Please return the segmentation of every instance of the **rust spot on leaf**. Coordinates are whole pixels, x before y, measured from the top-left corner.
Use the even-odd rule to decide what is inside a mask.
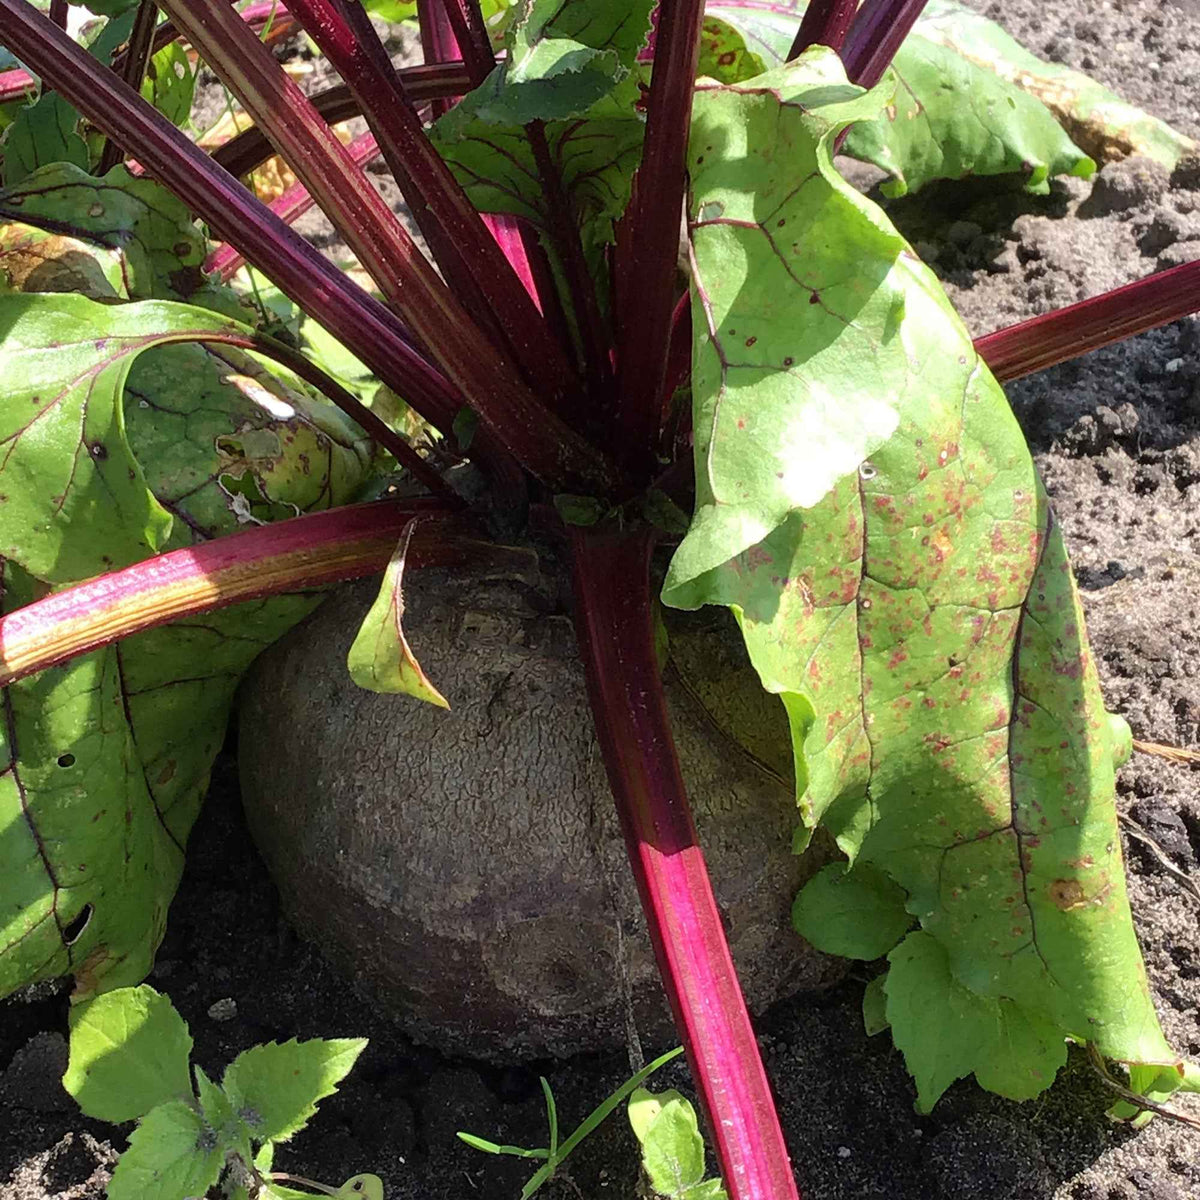
[[[1070,879],[1059,879],[1052,882],[1049,886],[1049,892],[1052,902],[1063,911],[1067,911],[1080,907],[1086,903],[1083,887],[1078,880]]]

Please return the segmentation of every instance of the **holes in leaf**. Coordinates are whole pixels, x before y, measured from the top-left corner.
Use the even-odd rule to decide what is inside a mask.
[[[69,946],[74,944],[80,938],[90,922],[94,909],[92,903],[87,903],[80,911],[62,930],[62,938],[65,945]]]
[[[859,475],[862,480],[867,481],[874,479],[878,473],[876,467],[869,461],[865,461],[859,465]]]
[[[57,758],[57,765],[62,768],[68,768],[74,765],[76,761],[75,756],[68,752],[61,755]]]

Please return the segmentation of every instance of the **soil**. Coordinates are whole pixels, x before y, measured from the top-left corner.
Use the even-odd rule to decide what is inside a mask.
[[[187,869],[151,982],[170,996],[192,1026],[196,1060],[212,1075],[248,1044],[291,1037],[369,1035],[371,1044],[339,1093],[325,1101],[309,1129],[277,1155],[279,1167],[335,1183],[365,1169],[383,1175],[390,1200],[516,1196],[530,1171],[520,1160],[485,1157],[454,1139],[459,1128],[518,1145],[545,1143],[538,1073],[551,1082],[568,1127],[628,1076],[625,1055],[495,1067],[446,1059],[410,1043],[338,978],[279,916],[277,896],[246,833],[239,806],[235,764],[228,753],[216,764],[210,800],[192,836]],[[913,1087],[887,1037],[865,1038],[858,1009],[869,967],[823,995],[781,1003],[760,1022],[760,1038],[804,1197],[815,1200],[887,1196],[895,1200],[1200,1200],[1200,1132],[1159,1118],[1140,1131],[1104,1121],[1108,1096],[1082,1055],[1075,1054],[1055,1085],[1037,1101],[1014,1105],[960,1081],[924,1119],[913,1114]],[[1182,746],[1200,742],[1200,321],[1192,318],[1014,384],[1008,388],[1066,530],[1110,707],[1126,715],[1139,738]],[[1093,183],[1057,183],[1048,198],[1029,197],[991,182],[940,188],[890,206],[892,217],[933,263],[972,332],[980,334],[1200,254],[1200,169],[1167,174],[1143,162],[1108,166]],[[1126,841],[1133,907],[1159,1012],[1169,1039],[1182,1055],[1200,1058],[1200,903],[1178,873],[1200,876],[1200,770],[1138,754],[1120,775],[1118,805],[1137,837]],[[52,986],[0,1005],[0,1196],[5,1200],[88,1200],[99,1195],[127,1131],[82,1119],[57,1082],[65,1060],[66,995]],[[1200,137],[1200,8],[1195,0],[1073,0],[1065,12],[1036,0],[1012,0],[992,12],[1034,51],[1081,67],[1194,137]],[[633,1141],[621,1120],[612,1120],[580,1149],[546,1197],[633,1197],[636,1183]],[[688,1090],[686,1071],[674,1063],[656,1082]]]

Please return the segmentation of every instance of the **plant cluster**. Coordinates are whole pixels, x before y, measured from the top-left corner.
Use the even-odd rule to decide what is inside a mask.
[[[76,1007],[71,1014],[70,1061],[63,1083],[89,1117],[116,1123],[138,1120],[108,1187],[109,1200],[176,1200],[203,1195],[223,1178],[229,1200],[301,1200],[310,1194],[285,1186],[297,1181],[343,1200],[383,1200],[382,1183],[376,1175],[357,1175],[337,1189],[271,1170],[275,1147],[301,1131],[315,1113],[318,1101],[333,1093],[367,1044],[365,1039],[319,1039],[262,1044],[245,1051],[226,1067],[220,1084],[213,1083],[199,1066],[189,1064],[192,1042],[186,1023],[166,998],[147,985],[112,990]]]
[[[1158,1100],[1200,1082],[1158,1030],[1128,909],[1113,798],[1130,731],[1105,711],[1061,532],[999,383],[1200,308],[1200,264],[1189,264],[973,343],[933,277],[877,206],[846,183],[833,162],[838,148],[882,167],[892,194],[969,174],[1015,175],[1033,192],[1096,166],[1045,105],[1014,82],[1053,79],[1061,118],[1172,164],[1196,147],[1127,105],[1096,103],[1096,85],[1036,61],[994,26],[948,0],[819,0],[763,6],[744,0],[533,0],[485,11],[476,0],[419,0],[426,64],[397,72],[359,0],[298,0],[240,8],[214,0],[135,1],[92,0],[100,20],[77,44],[62,28],[68,4],[0,0],[0,42],[8,51],[0,224],[0,532],[4,730],[1,988],[71,973],[85,1015],[148,973],[238,678],[259,651],[313,607],[326,583],[385,570],[380,595],[349,656],[358,683],[445,704],[402,631],[404,570],[494,556],[533,539],[566,564],[595,726],[663,976],[725,1181],[707,1183],[693,1153],[666,1195],[788,1198],[797,1188],[693,826],[662,696],[656,604],[731,609],[762,683],[789,716],[799,817],[796,850],[823,824],[845,854],[796,901],[797,926],[820,947],[889,965],[865,996],[867,1026],[892,1029],[926,1110],[961,1076],[1019,1100],[1047,1087],[1074,1041],[1128,1067],[1130,1091]],[[169,1064],[143,1096],[131,1165],[161,1124],[164,1145],[218,1130],[196,1189],[234,1152],[247,1169],[300,1118],[249,1124],[249,1065],[193,1095],[178,1027]],[[184,132],[197,72],[184,41],[237,97],[254,126],[209,155]],[[344,82],[310,101],[264,45],[281,20],[304,29]],[[308,245],[288,223],[315,201],[356,257],[371,291]],[[237,181],[277,151],[297,181],[267,205]],[[378,154],[401,189],[428,256],[361,171]],[[304,1106],[348,1067],[359,1043],[306,1044],[319,1062]],[[371,131],[344,147],[328,124],[358,113]],[[671,1100],[639,1133],[688,1125]],[[148,1021],[171,1023],[140,990]]]

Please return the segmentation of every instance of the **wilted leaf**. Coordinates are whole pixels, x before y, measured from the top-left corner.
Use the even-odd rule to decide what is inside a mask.
[[[363,621],[348,654],[347,665],[352,679],[361,688],[387,694],[407,694],[445,709],[450,705],[425,674],[410,648],[402,627],[404,608],[402,587],[406,553],[416,521],[408,524],[386,569],[378,596]]]
[[[161,185],[147,178],[132,176],[124,166],[117,166],[100,180],[69,164],[58,163],[44,168],[20,184],[0,191],[0,217],[100,247],[120,261],[123,279],[116,293],[122,299],[153,299],[202,300],[208,288],[201,269],[206,249],[205,239],[187,208]],[[21,291],[45,290],[23,284]]]
[[[1198,150],[1197,142],[1121,98],[1087,75],[1059,64],[1046,62],[1029,52],[994,22],[951,0],[931,0],[915,28],[923,37],[950,50],[1021,89],[1045,105],[1065,127],[1077,144],[1101,163],[1134,155],[1150,157],[1172,170],[1183,157]]]
[[[63,293],[75,292],[93,299],[122,299],[124,281],[121,252],[98,247],[81,239],[13,222],[0,225],[0,291]]]
[[[732,607],[763,685],[782,697],[791,722],[801,814],[806,829],[824,822],[852,862],[873,864],[907,892],[906,908],[923,927],[893,952],[887,1013],[928,1106],[950,1080],[972,1070],[983,1084],[1014,1096],[1050,1079],[1065,1038],[1094,1043],[1104,1055],[1134,1064],[1175,1062],[1157,1025],[1128,908],[1114,802],[1114,763],[1126,742],[1105,712],[1063,543],[1016,420],[938,285],[875,206],[848,187],[832,169],[828,148],[847,103],[836,58],[819,50],[742,88],[713,88],[697,95],[690,157],[695,265],[693,386],[697,451],[697,516],[672,565],[663,599],[686,606],[716,602]],[[963,1022],[963,1037],[909,1036],[931,1010]],[[841,443],[818,457],[810,452],[835,403]],[[773,470],[750,465],[779,453]]]

